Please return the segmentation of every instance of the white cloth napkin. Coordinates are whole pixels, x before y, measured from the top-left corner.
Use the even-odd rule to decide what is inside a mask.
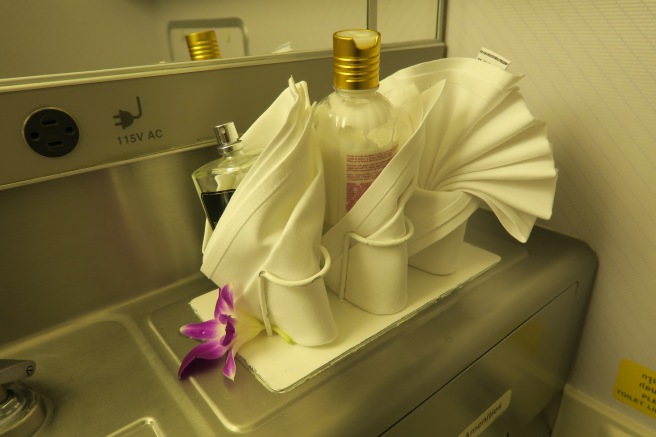
[[[408,244],[409,255],[413,255],[444,237],[463,224],[476,209],[481,199],[492,209],[508,232],[520,241],[526,242],[537,217],[547,219],[551,214],[557,176],[550,144],[546,136],[546,125],[531,114],[516,84],[522,76],[509,73],[495,66],[472,59],[460,58],[448,58],[416,65],[397,72],[389,78],[389,86],[398,88],[406,84],[415,84],[421,93],[436,81],[445,80],[443,92],[425,119],[426,135],[418,172],[418,186],[406,206],[406,214],[415,227],[415,232]]]
[[[337,330],[330,308],[323,279],[317,276],[322,267],[320,244],[323,223],[325,202],[323,168],[320,154],[311,138],[311,123],[314,107],[309,101],[307,87],[304,82],[296,83],[291,79],[288,87],[242,137],[245,150],[263,149],[256,162],[235,192],[205,247],[201,271],[220,287],[231,282],[235,295],[235,301],[240,310],[262,320],[268,316],[271,323],[286,333],[297,343],[310,346],[331,342],[337,336]],[[284,281],[301,281],[311,278],[315,280],[304,286],[285,286],[260,278],[263,271]],[[265,287],[265,311],[260,300],[261,286]]]

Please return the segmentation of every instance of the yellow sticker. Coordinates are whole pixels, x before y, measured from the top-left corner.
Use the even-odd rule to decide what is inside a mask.
[[[656,371],[650,369],[626,359],[621,361],[613,391],[613,396],[622,403],[626,404],[651,417],[656,418]]]

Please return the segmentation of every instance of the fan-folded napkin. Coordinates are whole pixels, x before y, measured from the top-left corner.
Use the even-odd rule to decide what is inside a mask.
[[[551,215],[557,176],[551,146],[546,136],[546,125],[531,114],[517,85],[522,76],[509,73],[495,66],[472,59],[460,58],[448,58],[416,65],[397,72],[385,81],[385,88],[381,87],[381,93],[412,83],[422,92],[439,80],[445,80],[443,92],[425,119],[426,129],[425,142],[419,162],[417,187],[406,205],[405,213],[416,229],[408,244],[408,250],[411,257],[463,226],[482,200],[488,205],[508,232],[519,241],[526,242],[537,218],[548,219]]]

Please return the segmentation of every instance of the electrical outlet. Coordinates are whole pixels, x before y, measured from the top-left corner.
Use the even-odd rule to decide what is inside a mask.
[[[45,157],[61,157],[66,155],[72,151],[78,143],[79,139],[79,128],[77,123],[73,117],[61,109],[53,108],[43,108],[34,112],[27,117],[24,123],[23,130],[23,136],[26,143],[36,152]]]

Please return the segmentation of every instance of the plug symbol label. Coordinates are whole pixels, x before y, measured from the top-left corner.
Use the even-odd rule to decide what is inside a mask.
[[[120,126],[124,129],[132,125],[134,121],[142,116],[142,110],[139,96],[136,97],[137,105],[137,111],[138,111],[136,115],[134,115],[130,112],[125,110],[119,109],[117,114],[112,117],[117,120],[114,124],[116,126]]]

